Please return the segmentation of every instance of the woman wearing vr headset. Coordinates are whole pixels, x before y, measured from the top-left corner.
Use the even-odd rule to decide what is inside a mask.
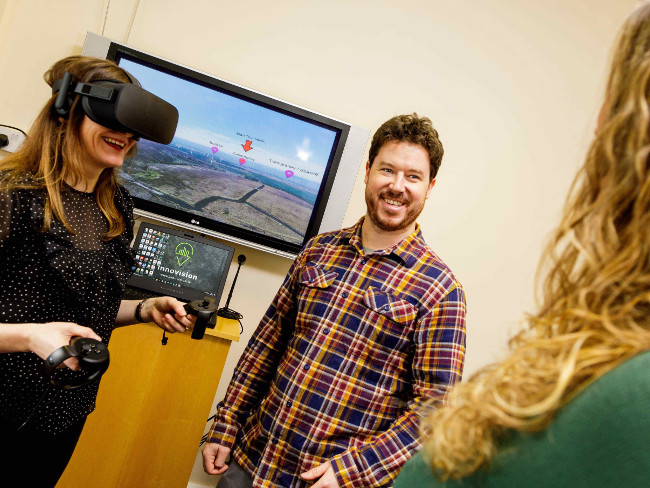
[[[193,326],[194,318],[186,314],[182,303],[171,297],[152,298],[142,302],[120,300],[133,263],[130,245],[133,235],[133,205],[128,192],[117,183],[117,172],[126,157],[136,150],[136,136],[155,138],[123,126],[118,118],[95,113],[93,103],[84,103],[85,93],[120,94],[120,90],[134,81],[123,69],[109,61],[73,55],[57,62],[44,74],[45,81],[56,90],[36,119],[26,140],[19,150],[0,161],[0,287],[0,353],[0,391],[0,431],[5,450],[14,454],[2,457],[2,475],[11,480],[14,472],[30,486],[54,486],[68,462],[88,414],[94,409],[98,382],[74,389],[59,389],[52,386],[39,368],[52,352],[69,344],[72,337],[79,336],[108,342],[114,327],[152,321],[167,332],[181,332]],[[166,109],[147,115],[155,119],[170,113],[168,103],[157,99]],[[135,99],[154,96],[139,88],[133,87]],[[78,369],[77,359],[71,358],[64,363],[71,369]],[[108,108],[120,101],[114,96],[103,102]],[[104,117],[111,128],[98,123]]]
[[[647,448],[650,428],[650,6],[648,2],[633,13],[621,29],[594,140],[573,185],[561,222],[553,236],[539,270],[546,271],[540,311],[527,318],[527,327],[510,341],[511,351],[506,360],[483,369],[448,392],[447,403],[424,421],[425,449],[406,464],[396,480],[395,488],[418,486],[437,487],[635,487],[648,486],[650,463]]]

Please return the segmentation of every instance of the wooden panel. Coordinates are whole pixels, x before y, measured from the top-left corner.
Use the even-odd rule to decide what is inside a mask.
[[[220,318],[217,326],[207,332],[202,340],[191,339],[189,331],[183,334],[167,334],[168,344],[161,345],[162,330],[152,324],[139,324],[118,329],[114,332],[109,345],[111,363],[102,380],[97,400],[97,408],[89,417],[74,454],[56,488],[80,487],[90,483],[96,488],[132,487],[143,488],[149,487],[186,488],[230,345],[230,340],[222,337],[238,337],[238,322]]]

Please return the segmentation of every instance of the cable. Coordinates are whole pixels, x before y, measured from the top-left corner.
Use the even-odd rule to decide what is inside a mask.
[[[243,318],[243,315],[238,312],[231,309],[227,307],[223,307],[219,309],[218,308],[217,315],[218,316],[230,319],[239,320]]]
[[[238,320],[240,325],[240,334],[244,333],[243,332],[243,325],[240,319],[243,319],[243,315],[240,313],[227,307],[223,307],[217,310],[217,316],[227,318],[227,319]]]
[[[125,44],[129,44],[128,43],[135,18],[138,11],[140,0],[137,0],[135,7],[132,13],[131,19],[130,19],[125,40]]]
[[[24,135],[27,136],[26,132],[19,128],[13,126],[2,124],[0,124],[0,127],[4,127],[16,130],[20,132]]]
[[[104,12],[104,16],[101,31],[101,35],[104,36],[104,33],[109,10],[110,6],[110,1],[112,0],[107,0],[106,4],[106,8]]]
[[[204,444],[207,440],[208,435],[210,433],[203,435],[200,442],[199,447]],[[216,414],[213,415],[207,419],[206,423],[216,418]]]
[[[32,411],[24,422],[20,426],[16,431],[20,431],[32,418],[37,411],[41,408],[46,407],[57,398],[61,390],[56,390],[55,395],[43,405],[41,404],[46,395],[50,392],[53,386],[50,383],[45,390],[36,404]]]

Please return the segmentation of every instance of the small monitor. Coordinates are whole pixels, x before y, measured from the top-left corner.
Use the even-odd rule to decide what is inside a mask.
[[[202,299],[206,296],[214,297],[215,304],[218,304],[222,295],[228,271],[234,252],[234,248],[188,232],[149,223],[142,221],[133,245],[136,263],[133,268],[133,273],[127,282],[128,286],[160,295],[168,295],[187,302]]]

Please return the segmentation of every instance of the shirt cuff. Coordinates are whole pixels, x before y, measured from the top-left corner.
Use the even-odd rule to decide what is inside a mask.
[[[236,428],[226,424],[214,422],[207,436],[206,441],[212,443],[216,443],[232,449],[235,443],[238,430]]]
[[[340,488],[360,488],[367,486],[368,480],[362,480],[358,463],[358,452],[355,456],[356,449],[351,451],[347,451],[339,456],[334,457],[330,461],[337,479],[338,484]]]

